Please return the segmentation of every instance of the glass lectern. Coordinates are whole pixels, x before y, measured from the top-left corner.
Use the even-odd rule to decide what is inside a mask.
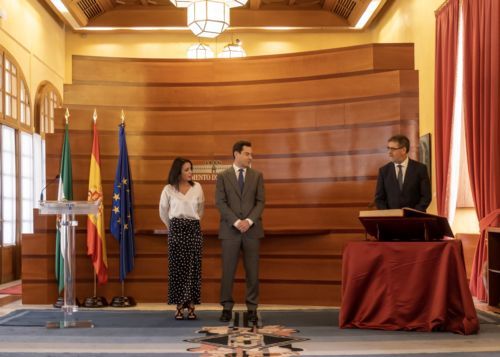
[[[95,327],[91,321],[77,320],[75,314],[78,310],[75,294],[76,272],[75,239],[75,227],[79,224],[75,219],[75,215],[79,215],[98,214],[99,201],[40,201],[40,208],[39,213],[43,215],[60,215],[60,219],[57,224],[61,234],[61,250],[64,260],[64,305],[62,306],[63,316],[63,321],[57,321],[47,322],[46,328],[88,328]]]

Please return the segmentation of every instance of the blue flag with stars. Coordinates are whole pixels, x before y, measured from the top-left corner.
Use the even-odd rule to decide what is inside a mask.
[[[120,281],[123,282],[128,274],[133,270],[134,266],[135,249],[133,215],[133,203],[132,182],[130,172],[127,147],[126,145],[124,124],[119,125],[119,146],[120,150],[114,183],[112,208],[110,224],[110,230],[113,236],[118,240],[120,247]]]

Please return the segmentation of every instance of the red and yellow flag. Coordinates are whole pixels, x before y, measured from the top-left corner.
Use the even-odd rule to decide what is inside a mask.
[[[99,284],[103,284],[107,282],[108,277],[107,270],[108,265],[106,247],[104,217],[103,194],[101,178],[98,134],[96,124],[94,121],[93,132],[93,143],[90,166],[89,182],[88,197],[88,201],[94,201],[101,200],[98,213],[97,215],[88,215],[87,228],[87,254],[91,257],[94,268]]]

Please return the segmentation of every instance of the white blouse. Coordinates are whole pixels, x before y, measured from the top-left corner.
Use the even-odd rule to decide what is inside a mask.
[[[169,223],[172,218],[183,218],[199,220],[201,219],[204,211],[204,195],[201,186],[198,182],[194,182],[194,186],[190,187],[186,194],[183,194],[174,187],[170,185],[165,186],[162,192],[159,205],[159,214],[161,219],[168,228]]]

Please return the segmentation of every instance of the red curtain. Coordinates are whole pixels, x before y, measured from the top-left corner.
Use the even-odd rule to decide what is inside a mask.
[[[457,57],[458,35],[459,13],[459,0],[451,0],[436,12],[435,66],[435,135],[436,185],[437,203],[438,215],[447,216],[448,212],[448,207],[447,203],[448,195],[448,182],[451,140],[451,134],[453,119],[453,111]]]
[[[466,144],[470,179],[476,210],[480,224],[481,234],[475,253],[470,283],[471,292],[480,300],[485,301],[487,297],[481,274],[484,262],[487,258],[487,246],[485,240],[485,229],[490,226],[500,226],[500,129],[499,125],[500,79],[499,74],[500,64],[499,60],[500,36],[500,0],[463,0],[464,36],[464,109],[466,136]]]

